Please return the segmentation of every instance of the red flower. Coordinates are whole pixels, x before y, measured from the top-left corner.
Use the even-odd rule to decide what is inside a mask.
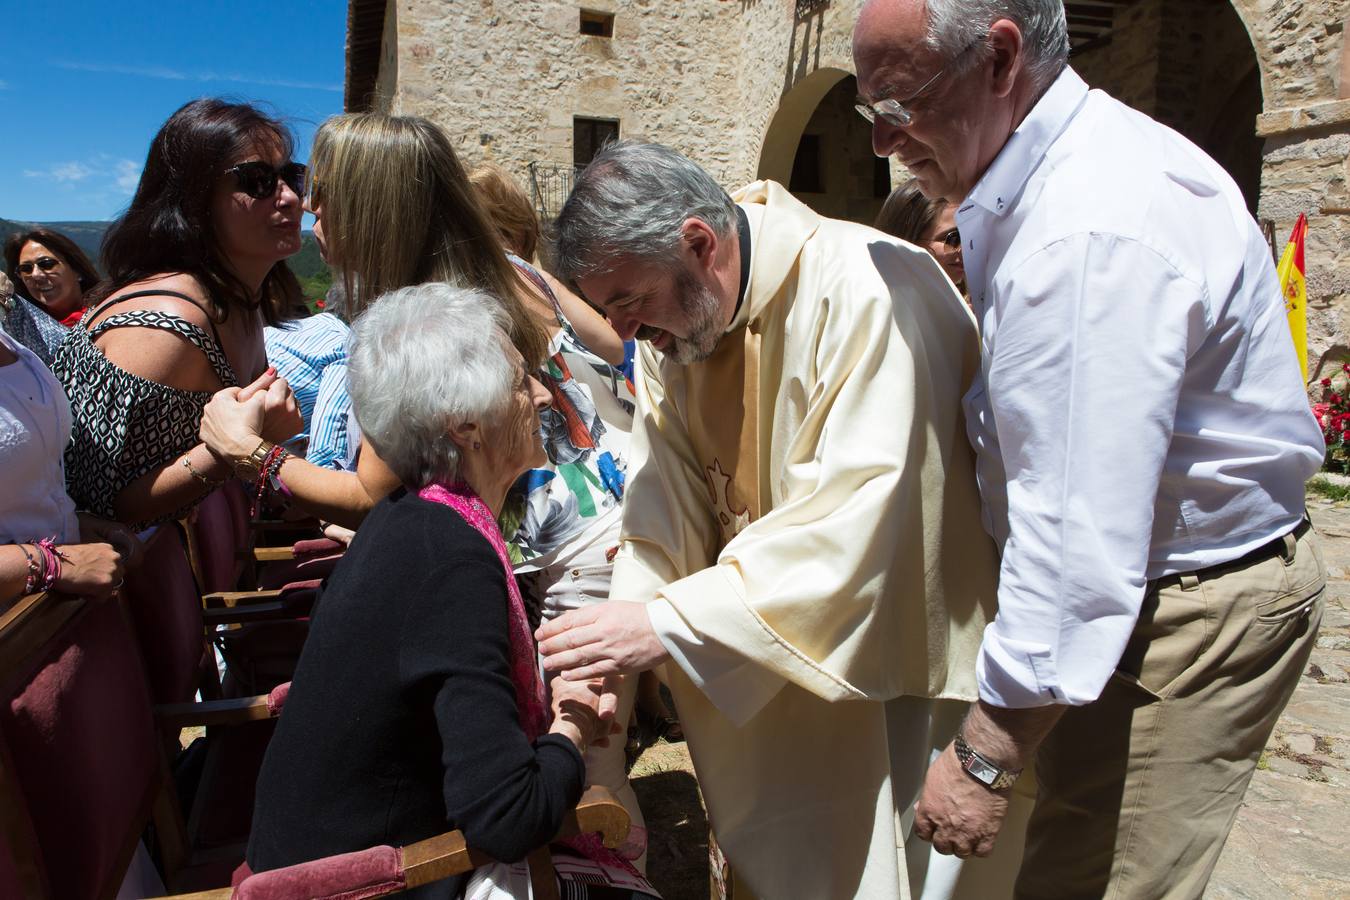
[[[315,304],[318,309],[325,309],[325,301],[321,299],[315,301]],[[1329,379],[1328,382],[1329,385]]]
[[[1341,403],[1343,399],[1341,395],[1333,392],[1328,396],[1328,400],[1331,404],[1336,405]]]
[[[1333,384],[1331,380],[1328,376],[1328,378],[1323,378],[1320,383],[1324,387],[1329,387]]]
[[[1344,363],[1342,367],[1343,372],[1350,373],[1350,363]]]
[[[1322,402],[1312,404],[1312,411],[1320,426],[1324,425],[1323,424],[1324,417],[1329,410],[1329,403]]]

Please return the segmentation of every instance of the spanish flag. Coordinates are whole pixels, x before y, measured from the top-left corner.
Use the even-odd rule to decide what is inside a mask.
[[[1307,381],[1307,325],[1306,308],[1307,300],[1304,244],[1307,227],[1306,215],[1300,213],[1293,229],[1287,246],[1278,265],[1277,271],[1286,305],[1287,314],[1293,340],[1305,382]]]

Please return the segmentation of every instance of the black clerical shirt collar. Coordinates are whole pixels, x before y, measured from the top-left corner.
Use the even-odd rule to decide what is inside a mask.
[[[732,320],[736,318],[746,295],[750,273],[751,253],[751,242],[750,227],[746,213],[739,205],[735,205],[740,257],[740,276],[738,297]]]

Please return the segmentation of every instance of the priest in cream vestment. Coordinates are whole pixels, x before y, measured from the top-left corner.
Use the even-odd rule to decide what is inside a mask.
[[[975,698],[974,660],[995,594],[996,560],[985,530],[959,401],[979,363],[974,322],[938,265],[924,252],[865,227],[820,217],[772,182],[752,183],[721,211],[699,191],[701,169],[666,148],[625,142],[606,149],[581,177],[559,220],[559,266],[609,317],[622,336],[643,339],[621,545],[610,595],[616,601],[565,615],[539,630],[546,667],[577,679],[665,665],[716,838],[734,873],[734,898],[910,897],[903,819],[914,803],[933,747],[943,747],[960,720],[934,723],[935,701]]]

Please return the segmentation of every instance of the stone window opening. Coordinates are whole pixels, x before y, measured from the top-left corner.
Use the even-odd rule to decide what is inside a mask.
[[[607,145],[619,139],[619,120],[578,117],[574,117],[573,164],[579,168],[584,167]]]
[[[579,30],[580,35],[608,38],[613,38],[615,14],[585,9],[580,9]]]

